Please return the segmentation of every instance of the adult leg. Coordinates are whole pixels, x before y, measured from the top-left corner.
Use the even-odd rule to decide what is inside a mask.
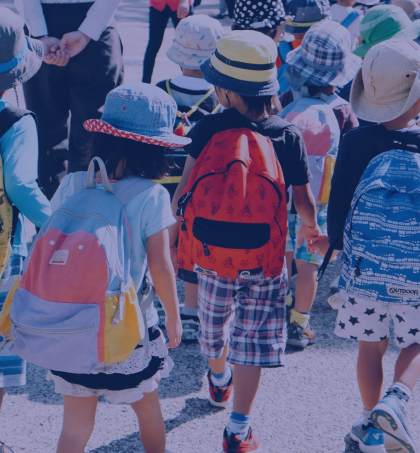
[[[164,453],[166,444],[166,436],[164,420],[161,411],[158,393],[158,388],[156,390],[150,393],[145,393],[142,399],[132,404],[131,405],[138,419],[139,425],[140,438],[146,453]]]
[[[90,397],[76,397],[67,395],[63,395],[64,410],[63,425],[57,448],[57,453],[83,453],[94,428],[97,403],[98,397],[94,396]]]
[[[162,12],[150,6],[149,21],[149,40],[145,54],[143,66],[143,74],[142,83],[151,83],[156,57],[163,41],[165,31],[169,18],[171,15],[171,10],[167,4]]]
[[[65,162],[68,158],[67,144],[69,109],[68,88],[66,80],[67,67],[60,67],[44,63],[36,75],[23,85],[26,107],[37,115],[38,125],[38,138],[39,148],[38,171],[39,184],[48,198],[51,199],[59,185],[66,170]]]
[[[388,346],[389,339],[376,342],[359,341],[359,353],[357,365],[357,375],[360,393],[363,402],[364,410],[371,411],[378,404],[382,396],[383,372],[382,361]]]
[[[100,108],[104,105],[107,93],[122,83],[123,79],[122,47],[119,35],[115,28],[110,25],[102,34],[100,40],[96,41],[91,40],[84,50],[70,60],[68,75],[71,120],[69,142],[69,157],[68,172],[83,171],[87,169],[88,161],[86,146],[89,139],[89,133],[84,129],[83,124],[87,119],[97,119],[101,117]]]

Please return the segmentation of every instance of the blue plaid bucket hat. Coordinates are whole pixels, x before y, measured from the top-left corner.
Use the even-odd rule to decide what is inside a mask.
[[[290,52],[287,57],[288,68],[286,69],[285,76],[287,81],[292,89],[299,89],[302,85],[331,86],[343,86],[353,80],[361,66],[362,60],[351,52],[351,37],[349,31],[341,25],[332,21],[321,23],[313,25],[305,36],[300,47]]]

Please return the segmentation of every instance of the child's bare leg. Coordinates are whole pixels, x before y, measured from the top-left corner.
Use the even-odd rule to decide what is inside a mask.
[[[299,259],[295,260],[298,273],[295,288],[295,310],[300,313],[307,313],[311,311],[317,289],[317,280],[318,266],[314,264],[303,261]]]
[[[240,365],[236,364],[233,376],[234,395],[233,400],[233,412],[244,415],[250,415],[252,407],[258,388],[261,375],[261,367],[256,366]]]
[[[198,309],[198,284],[195,284],[186,282],[185,287],[185,306],[188,307],[199,310]]]
[[[414,344],[404,349],[403,348],[400,354],[395,367],[394,383],[400,383],[406,385],[412,391],[417,382],[420,377],[420,344]]]
[[[166,441],[166,433],[164,421],[161,410],[158,393],[158,388],[153,392],[149,393],[145,393],[142,399],[136,402],[131,404],[131,406],[136,414],[139,424],[140,438],[146,453],[165,453]]]
[[[96,396],[88,397],[78,397],[63,395],[64,409],[63,425],[57,449],[57,453],[83,453],[94,428],[97,403],[98,399]]]
[[[288,272],[288,291],[290,288],[291,281],[292,275],[292,265],[294,257],[294,252],[285,252],[286,262],[286,264]]]
[[[4,388],[0,388],[0,410],[2,405],[4,394],[5,394],[5,390]]]
[[[228,343],[224,348],[222,356],[217,359],[209,359],[208,361],[212,372],[217,375],[223,374],[226,368],[226,358],[229,350]]]
[[[357,367],[357,373],[359,388],[364,407],[367,411],[371,411],[379,402],[382,396],[383,372],[382,361],[388,346],[389,340],[388,339],[378,342],[371,342],[359,341],[359,353]]]

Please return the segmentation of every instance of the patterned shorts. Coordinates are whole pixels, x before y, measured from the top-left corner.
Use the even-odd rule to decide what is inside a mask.
[[[321,265],[324,258],[320,258],[318,252],[314,255],[308,253],[305,239],[301,247],[297,249],[297,236],[301,226],[302,222],[301,218],[296,214],[292,214],[288,213],[288,232],[286,240],[286,252],[295,252],[295,259],[299,259],[306,262],[317,265]],[[318,224],[321,229],[323,234],[326,234],[327,230],[327,215],[328,205],[317,208],[317,220]]]
[[[287,291],[287,270],[285,266],[281,276],[264,280],[252,281],[244,279],[232,279],[207,276],[198,274],[199,284],[198,299],[200,323],[199,341],[202,353],[207,359],[216,359],[221,356],[224,346],[229,342],[229,351],[227,359],[230,363],[235,364],[269,367],[283,366],[284,362],[284,354],[287,336],[287,328],[285,316],[285,299]]]
[[[362,341],[371,342],[377,342],[389,338],[391,318],[394,326],[394,341],[397,346],[401,348],[406,348],[414,344],[420,344],[420,304],[414,305],[407,305],[393,304],[388,305],[378,302],[373,302],[363,299],[355,297],[350,297],[344,293],[340,293],[344,302],[342,308],[339,309],[335,329],[335,334],[340,337]]]

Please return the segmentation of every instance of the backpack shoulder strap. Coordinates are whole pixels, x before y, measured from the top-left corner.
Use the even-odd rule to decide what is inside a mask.
[[[352,11],[341,23],[341,25],[346,28],[347,28],[359,17],[359,13],[356,11]]]
[[[145,190],[150,187],[156,184],[155,182],[145,178],[133,177],[129,177],[120,181],[113,186],[114,192],[117,197],[123,205],[129,202],[132,198]]]
[[[36,115],[32,112],[27,110],[18,108],[14,106],[7,105],[0,113],[0,138],[16,123],[25,116],[30,115],[34,118],[36,124],[37,122]]]

